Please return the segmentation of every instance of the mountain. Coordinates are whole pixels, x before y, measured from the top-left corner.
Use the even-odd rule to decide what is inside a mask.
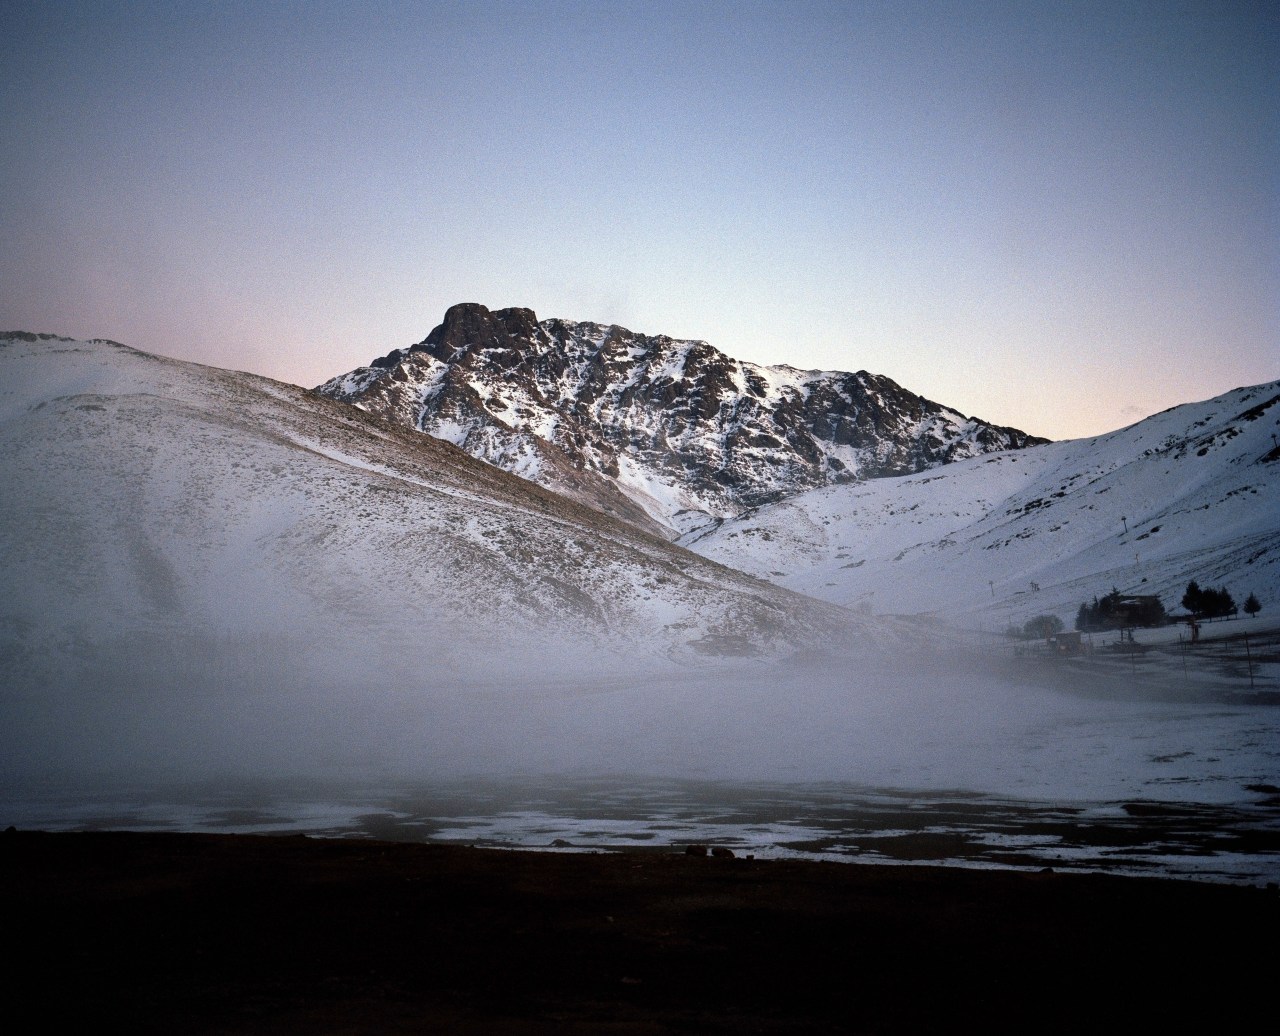
[[[24,491],[4,494],[3,532],[8,581],[27,592],[5,598],[11,622],[98,621],[106,614],[157,627],[183,621],[217,631],[258,631],[292,617],[321,619],[362,629],[412,621],[425,641],[432,626],[451,625],[450,640],[474,630],[506,637],[569,635],[606,644],[640,642],[676,655],[708,648],[705,639],[742,640],[763,651],[794,644],[845,624],[840,611],[740,574],[480,462],[448,443],[410,432],[358,410],[268,379],[147,355],[117,343],[12,335],[0,340],[6,484]]]
[[[451,445],[287,384],[145,354],[115,343],[9,333],[0,341],[0,607],[0,767],[45,759],[80,764],[162,744],[172,762],[199,757],[203,745],[226,765],[228,744],[247,755],[288,744],[299,759],[377,728],[390,740],[409,714],[423,720],[424,701],[445,702],[429,721],[441,730],[467,701],[468,722],[493,742],[521,737],[514,722],[500,733],[485,726],[497,700],[528,703],[545,687],[605,688],[620,680],[751,663],[832,641],[855,645],[874,628],[839,609],[731,570],[481,462]]]
[[[530,309],[489,310],[478,304],[454,305],[425,340],[319,386],[317,392],[355,405],[388,420],[455,443],[470,454],[610,514],[671,536],[814,487],[918,472],[969,457],[1039,444],[1047,440],[971,418],[912,393],[884,377],[863,372],[802,371],[786,366],[764,367],[731,359],[705,342],[639,334],[620,327],[555,319],[539,321]]]
[[[1210,400],[1182,405],[1107,435],[974,458],[923,473],[816,490],[747,513],[682,541],[696,551],[807,594],[876,613],[930,613],[954,622],[980,622],[989,629],[1016,625],[1039,613],[1057,614],[1070,628],[1080,604],[1116,589],[1128,594],[1158,595],[1167,609],[1176,610],[1189,581],[1230,590],[1239,606],[1253,592],[1268,609],[1280,609],[1280,381],[1231,391]]]
[[[1099,705],[1059,691],[1108,689],[1107,717],[1120,697],[1225,700],[1217,689],[1090,671],[1049,671],[984,649],[940,623],[865,615],[766,581],[763,576],[857,605],[873,586],[875,611],[931,611],[961,621],[990,592],[1009,602],[1028,578],[1042,580],[1044,600],[1071,604],[1115,581],[1135,548],[1161,582],[1192,571],[1207,586],[1231,577],[1271,606],[1275,569],[1274,428],[1277,386],[1243,391],[1086,444],[1063,443],[960,461],[920,474],[816,489],[690,541],[697,549],[755,569],[750,576],[475,459],[450,444],[292,385],[140,353],[114,342],[0,334],[0,783],[9,798],[64,786],[154,791],[170,782],[326,778],[346,788],[442,778],[621,775],[708,780],[812,781],[1007,792],[1009,745],[1040,744],[1065,716],[1090,717]],[[1097,793],[1088,759],[1077,777]]]

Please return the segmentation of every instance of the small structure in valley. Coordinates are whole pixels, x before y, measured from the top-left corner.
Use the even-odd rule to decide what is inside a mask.
[[[1058,655],[1077,655],[1083,653],[1084,649],[1081,631],[1075,630],[1071,631],[1060,631],[1048,637],[1047,642],[1051,650]]]

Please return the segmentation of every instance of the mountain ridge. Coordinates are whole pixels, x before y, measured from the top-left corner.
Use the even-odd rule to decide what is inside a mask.
[[[1166,542],[1216,584],[1219,562],[1276,572],[1273,462],[1253,467],[1280,403],[1278,391],[1136,427],[1096,473],[1081,472],[1068,443],[971,459],[914,475],[818,488],[730,521],[693,544],[706,557],[485,463],[450,444],[294,385],[139,352],[117,343],[17,336],[0,343],[0,481],[15,488],[0,500],[0,775],[12,781],[68,775],[356,774],[619,773],[854,781],[878,785],[903,773],[952,756],[956,734],[976,715],[1023,715],[1030,700],[1056,712],[1057,697],[1035,697],[1043,673],[970,636],[974,597],[991,596],[985,625],[1017,606],[1105,591],[1133,543],[1112,540],[1121,513],[1140,547]],[[1175,515],[1131,509],[1154,486],[1114,462],[1137,451],[1147,463],[1195,465],[1217,509],[1209,522],[1195,499]],[[1081,583],[1046,583],[1040,596],[1026,596],[1027,563],[1056,564],[1054,523],[1075,529],[1095,520],[1109,530],[1070,564]],[[1220,697],[1235,690],[1055,670],[1054,679],[1087,693]],[[960,506],[995,517],[970,543],[944,544]],[[830,573],[878,579],[874,608],[824,585]],[[826,522],[844,527],[864,554],[843,558]],[[915,524],[936,488],[950,486],[929,513],[930,528]],[[1080,486],[1054,499],[1063,474],[1078,474]],[[893,608],[884,588],[919,597]],[[933,777],[960,787],[945,764]]]
[[[79,571],[80,606],[105,594],[102,614],[136,612],[139,624],[153,624],[157,587],[171,587],[167,616],[198,620],[208,596],[188,594],[222,569],[259,588],[265,571],[274,571],[291,601],[341,583],[344,568],[379,574],[371,586],[353,582],[344,595],[318,598],[333,621],[350,621],[373,608],[394,622],[429,602],[470,615],[489,633],[560,629],[603,640],[654,636],[683,651],[703,637],[731,639],[751,627],[759,645],[770,641],[770,614],[782,639],[841,620],[839,612],[685,551],[668,541],[479,461],[455,447],[300,388],[253,375],[169,359],[106,341],[23,334],[0,337],[0,362],[6,375],[0,406],[9,482],[32,487],[24,494],[7,494],[3,540],[12,563],[5,579],[30,589],[9,599],[14,608]],[[84,548],[59,557],[38,544],[41,529],[84,539]],[[789,611],[805,618],[785,633]],[[56,611],[24,619],[39,624],[57,616]],[[101,517],[85,510],[93,498],[106,513]]]
[[[1168,610],[1177,610],[1185,585],[1194,578],[1207,587],[1228,584],[1240,604],[1251,591],[1274,609],[1280,601],[1280,381],[1238,388],[1209,399],[1175,406],[1112,433],[980,458],[902,478],[815,490],[742,515],[680,541],[692,549],[815,597],[886,613],[932,613],[994,626],[1030,618],[1033,610],[1055,614],[1070,626],[1079,604],[1113,590],[1159,596]]]
[[[457,444],[476,456],[610,513],[673,534],[818,486],[920,471],[969,456],[1048,442],[1023,432],[972,418],[905,390],[887,377],[866,372],[804,371],[785,365],[765,367],[732,359],[705,342],[636,333],[618,326],[551,318],[540,322],[532,310],[518,307],[492,311],[476,303],[451,306],[442,322],[421,343],[380,356],[366,366],[324,382],[316,391]]]

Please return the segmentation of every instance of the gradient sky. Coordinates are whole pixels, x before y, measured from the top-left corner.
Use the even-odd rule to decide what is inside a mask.
[[[0,328],[115,339],[142,349],[310,386],[426,336],[450,304],[467,301],[704,340],[740,359],[810,368],[870,370],[962,412],[1058,439],[1107,432],[1170,406],[1280,377],[1280,16],[1274,3],[881,2],[129,3],[0,2]]]

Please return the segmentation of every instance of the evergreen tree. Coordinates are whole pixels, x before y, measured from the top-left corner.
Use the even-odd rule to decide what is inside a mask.
[[[1157,597],[1152,597],[1141,601],[1136,614],[1136,620],[1139,625],[1146,627],[1153,627],[1166,625],[1167,615],[1164,607]]]
[[[1203,593],[1194,579],[1188,585],[1181,601],[1182,607],[1197,617],[1201,612]]]
[[[1196,617],[1210,619],[1238,614],[1238,609],[1232,596],[1225,587],[1202,589],[1193,581],[1189,584],[1182,600],[1182,605]]]
[[[1261,605],[1255,594],[1250,593],[1243,606],[1245,612],[1251,616],[1255,616],[1261,609]]]
[[[1238,609],[1231,595],[1224,586],[1215,590],[1205,591],[1204,596],[1205,600],[1204,609],[1206,616],[1210,618],[1223,617],[1237,614]]]

